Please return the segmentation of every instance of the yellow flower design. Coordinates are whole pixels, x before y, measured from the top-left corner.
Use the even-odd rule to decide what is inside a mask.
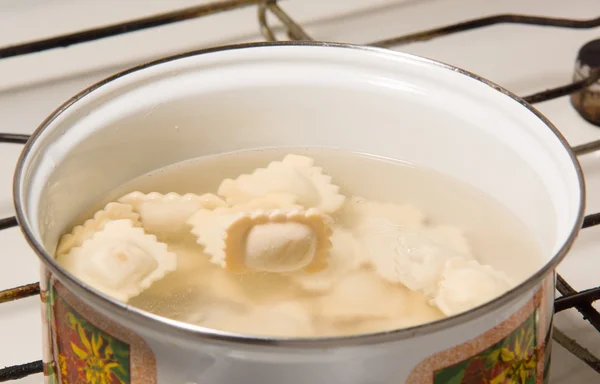
[[[67,364],[65,356],[59,353],[58,356],[58,363],[61,375],[62,381],[63,384],[69,384],[67,380],[68,374],[67,368]]]
[[[112,348],[107,342],[106,346],[103,337],[93,332],[91,342],[80,324],[75,324],[76,328],[84,348],[82,349],[71,341],[71,347],[74,353],[85,363],[84,367],[79,369],[85,373],[86,383],[93,384],[113,384],[115,379],[118,384],[125,384],[117,376],[113,374],[113,369],[119,367],[119,363],[115,360]]]
[[[66,314],[66,322],[69,328],[76,330],[78,326],[79,328],[81,325],[77,319],[73,314],[69,312],[69,313]]]
[[[489,384],[502,384],[506,383],[515,384],[525,384],[527,380],[535,371],[537,363],[537,349],[534,345],[534,330],[530,328],[526,329],[522,328],[516,337],[513,346],[512,351],[505,347],[501,348],[499,358],[502,362],[510,364],[502,373],[491,380]]]

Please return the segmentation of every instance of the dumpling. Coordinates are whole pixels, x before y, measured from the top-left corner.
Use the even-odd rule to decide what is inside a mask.
[[[348,322],[369,319],[382,319],[402,316],[407,310],[407,295],[399,287],[395,287],[383,281],[371,271],[361,270],[346,275],[337,281],[329,294],[318,299],[318,312],[324,317],[335,322]]]
[[[254,198],[246,202],[233,205],[232,210],[240,212],[249,212],[259,210],[274,210],[278,209],[285,210],[299,210],[304,208],[300,205],[296,203],[296,197],[288,194],[274,193]]]
[[[341,324],[334,322],[332,332],[339,335],[377,333],[390,331],[412,327],[435,321],[445,317],[436,307],[428,304],[426,298],[421,298],[422,301],[415,303],[417,310],[410,313],[406,313],[401,316],[396,317],[378,318],[374,318]]]
[[[177,320],[200,325],[204,320],[219,321],[223,318],[216,318],[225,311],[232,310],[240,314],[249,308],[250,302],[247,297],[245,288],[241,285],[236,276],[209,263],[206,257],[204,268],[188,271],[179,269],[177,273],[173,273],[156,282],[140,295],[131,299],[129,303],[144,310]],[[178,268],[180,268],[181,253],[177,253]]]
[[[310,272],[323,269],[327,264],[327,258],[331,243],[329,239],[331,232],[330,226],[331,218],[314,209],[285,211],[284,210],[245,212],[238,212],[233,209],[217,209],[213,211],[207,210],[200,210],[187,221],[192,227],[192,233],[197,236],[198,243],[204,245],[206,254],[211,255],[211,262],[227,269],[237,271],[254,270],[272,272],[285,272],[302,269]]]
[[[197,277],[200,272],[204,272],[213,266],[209,261],[208,255],[205,254],[203,247],[196,242],[194,236],[189,236],[191,238],[180,241],[172,241],[168,243],[168,247],[169,251],[177,254],[178,261],[177,266],[178,271],[182,274],[190,274]]]
[[[445,317],[436,306],[428,304],[428,299],[419,293],[410,292],[409,296],[419,295],[408,300],[402,298],[406,306],[401,316],[390,317],[366,318],[355,321],[342,323],[338,322],[331,323],[327,330],[330,333],[341,335],[377,333],[391,331],[420,325],[438,320]]]
[[[60,240],[56,250],[56,255],[68,253],[72,248],[81,246],[83,242],[92,237],[97,232],[103,229],[105,224],[112,220],[119,220],[124,219],[131,220],[134,226],[139,226],[139,215],[135,213],[130,205],[111,202],[106,205],[103,209],[95,213],[92,219],[87,220],[81,225],[74,227],[71,233],[63,235]]]
[[[409,227],[414,227],[423,225],[425,221],[425,215],[413,205],[407,204],[402,205],[391,203],[384,203],[366,200],[365,198],[359,196],[355,196],[347,199],[341,211],[340,222],[358,232],[364,228],[368,228],[373,221],[375,223],[383,221],[396,226]]]
[[[470,254],[459,253],[458,250],[467,250],[460,241],[449,235],[454,233],[446,229],[440,230],[425,228],[412,228],[400,227],[385,221],[372,221],[368,227],[363,227],[358,235],[364,246],[377,273],[383,278],[391,282],[401,283],[413,291],[420,291],[428,295],[435,293],[445,262],[452,258],[471,259]]]
[[[343,204],[345,197],[338,193],[339,187],[331,183],[331,177],[324,174],[322,168],[314,166],[314,160],[308,157],[290,154],[279,162],[272,162],[265,168],[256,169],[253,173],[239,176],[236,180],[228,179],[223,180],[218,190],[219,195],[225,197],[230,206],[247,202],[258,197],[273,193],[290,195],[296,197],[296,203],[306,208],[316,208],[325,213],[332,213],[338,210]]]
[[[212,266],[211,270],[198,284],[200,287],[208,292],[208,297],[213,301],[217,301],[221,302],[225,301],[235,303],[241,306],[249,305],[244,288],[235,278],[233,274],[219,268]]]
[[[324,270],[314,273],[309,273],[302,271],[291,273],[289,276],[304,290],[315,293],[321,293],[330,290],[335,282],[341,277],[368,265],[369,261],[366,254],[351,232],[339,226],[334,226],[332,230],[331,240],[332,246],[329,253],[328,266]]]
[[[248,214],[258,211],[262,212],[280,210],[284,211],[303,210],[302,206],[298,205],[294,203],[296,199],[294,196],[282,194],[269,194],[264,196],[258,197],[247,202],[234,205],[228,208],[223,208],[218,210],[219,215],[228,215],[237,213]],[[203,211],[196,218],[206,216],[211,214],[209,212]],[[200,241],[199,244],[203,244]],[[222,263],[216,263],[220,265]]]
[[[95,233],[93,237],[84,241],[80,247],[74,247],[66,254],[59,255],[57,259],[58,263],[75,276],[91,286],[106,294],[124,302],[137,295],[170,272],[176,269],[176,255],[168,251],[166,244],[158,242],[155,236],[146,234],[142,228],[134,227],[132,220],[116,220],[107,222],[101,231]]]
[[[503,273],[487,265],[482,265],[475,260],[453,259],[446,263],[443,273],[443,279],[439,284],[439,288],[435,297],[432,302],[438,306],[443,313],[448,316],[463,312],[478,306],[499,296],[514,286],[511,280]]]
[[[159,234],[170,238],[188,233],[186,226],[186,220],[200,209],[214,209],[220,207],[226,207],[227,203],[217,196],[209,193],[200,196],[198,195],[189,193],[184,195],[180,195],[176,193],[169,193],[165,195],[155,192],[144,194],[140,192],[132,192],[118,199],[120,203],[127,204],[133,207],[133,210],[139,214],[142,224],[146,230],[152,233]]]
[[[470,256],[472,255],[470,246],[464,232],[460,229],[456,227],[448,225],[437,225],[424,229],[427,235],[436,242],[462,255]]]

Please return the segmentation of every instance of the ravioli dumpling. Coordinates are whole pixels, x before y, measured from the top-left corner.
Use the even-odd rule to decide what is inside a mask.
[[[365,270],[360,270],[348,274],[337,281],[329,294],[318,299],[318,313],[332,321],[339,322],[346,322],[369,319],[382,319],[402,316],[407,310],[406,294],[401,289],[383,281],[371,271]]]
[[[246,202],[233,205],[232,207],[232,211],[245,212],[249,212],[259,210],[274,210],[278,209],[285,210],[299,210],[304,208],[302,206],[296,203],[297,198],[292,195],[280,193],[271,193],[266,195],[260,196]]]
[[[68,253],[57,256],[58,263],[71,273],[86,283],[104,293],[121,301],[126,302],[132,297],[139,294],[168,273],[176,269],[177,258],[175,254],[168,251],[166,244],[158,242],[155,236],[146,234],[142,228],[134,226],[132,220],[117,220],[107,222],[102,229],[94,234],[92,238],[85,240],[80,246],[70,249]]]
[[[309,271],[319,271],[327,265],[327,258],[331,243],[329,239],[331,232],[329,226],[331,218],[314,209],[286,211],[282,210],[245,212],[238,212],[233,209],[217,209],[213,211],[207,210],[200,210],[187,221],[192,227],[192,233],[197,236],[198,243],[204,245],[206,253],[211,254],[211,262],[227,269],[236,271],[255,270],[271,272],[285,272],[302,269]]]
[[[344,335],[353,334],[360,334],[377,333],[406,328],[432,322],[441,319],[445,317],[437,307],[427,304],[427,297],[419,297],[419,300],[413,300],[406,306],[409,311],[405,311],[401,316],[381,318],[372,318],[343,323],[334,323],[328,328],[331,328],[331,333]]]
[[[384,203],[375,201],[371,201],[359,196],[355,196],[347,199],[341,211],[340,221],[346,226],[358,232],[364,229],[368,229],[371,223],[385,222],[395,226],[408,227],[417,227],[425,224],[425,217],[424,213],[414,206],[409,204],[404,204]]]
[[[448,248],[457,253],[471,258],[472,254],[471,248],[464,232],[460,229],[456,227],[448,225],[437,225],[425,228],[424,231],[431,239],[441,245]]]
[[[332,213],[338,210],[343,204],[345,197],[338,193],[339,187],[331,183],[331,177],[324,174],[322,168],[315,166],[312,158],[290,154],[281,161],[272,162],[265,168],[256,169],[253,173],[242,175],[235,179],[224,179],[218,189],[218,195],[225,197],[229,204],[234,205],[247,202],[258,197],[270,194],[284,194],[296,197],[296,203],[306,208],[316,208],[325,213]]]
[[[124,219],[131,220],[134,226],[139,226],[139,216],[130,205],[113,202],[109,202],[102,210],[96,212],[92,219],[87,220],[81,225],[74,227],[70,233],[62,236],[58,244],[56,251],[56,255],[68,253],[72,248],[81,246],[83,242],[92,237],[97,232],[103,229],[105,224],[112,220],[119,220]]]
[[[445,263],[452,258],[459,258],[467,260],[472,258],[470,254],[457,252],[464,249],[462,239],[458,240],[448,235],[456,235],[456,233],[443,229],[420,228],[412,229],[397,226],[385,221],[373,221],[368,228],[362,228],[358,235],[364,246],[377,273],[383,278],[391,282],[401,283],[411,290],[420,291],[428,295],[435,293]]]
[[[209,193],[200,196],[198,195],[189,193],[184,195],[180,195],[176,193],[169,193],[164,195],[156,192],[146,194],[136,191],[123,196],[117,200],[121,203],[133,206],[133,210],[139,214],[141,223],[147,231],[169,237],[185,234],[187,233],[186,220],[196,212],[201,209],[214,209],[220,207],[226,207],[227,203],[217,196]]]
[[[509,278],[503,273],[495,269],[488,265],[483,265],[475,260],[453,259],[447,262],[443,271],[443,279],[439,284],[439,288],[433,302],[447,316],[453,315],[476,307],[501,295],[505,292],[512,288],[513,284]]]
[[[332,245],[330,249],[327,268],[315,273],[310,273],[303,271],[294,272],[289,275],[303,290],[315,293],[322,293],[331,289],[338,279],[349,273],[364,267],[368,266],[370,262],[366,254],[350,231],[335,225],[332,229],[331,241]]]

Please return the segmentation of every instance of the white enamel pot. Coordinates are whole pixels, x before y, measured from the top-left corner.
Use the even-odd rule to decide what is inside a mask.
[[[462,383],[473,377],[498,377],[518,366],[530,383],[542,383],[548,371],[554,291],[554,269],[570,248],[583,221],[584,187],[581,171],[573,152],[554,126],[527,103],[500,87],[463,70],[423,58],[373,48],[331,43],[276,43],[233,46],[188,53],[133,68],[90,87],[61,106],[38,128],[28,143],[17,165],[14,188],[17,217],[25,236],[42,261],[46,378],[48,383],[72,383],[82,379],[97,383],[226,384],[251,383],[322,384]],[[279,339],[248,337],[183,324],[140,311],[105,296],[67,273],[51,256],[60,235],[83,210],[122,183],[160,167],[199,156],[244,149],[279,146],[334,147],[405,160],[451,175],[495,197],[526,223],[542,248],[544,262],[536,273],[499,298],[467,312],[429,324],[383,333],[349,337],[310,339]]]

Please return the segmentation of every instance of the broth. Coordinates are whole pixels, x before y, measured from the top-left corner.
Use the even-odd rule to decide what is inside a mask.
[[[384,264],[365,262],[331,278],[332,284],[324,286],[318,281],[294,271],[275,272],[248,270],[234,273],[212,262],[203,245],[198,244],[196,235],[187,227],[175,238],[158,231],[146,230],[168,245],[168,251],[177,254],[177,268],[128,301],[132,306],[172,319],[231,332],[277,337],[317,337],[347,335],[383,331],[411,326],[433,321],[470,308],[456,304],[467,289],[459,281],[473,276],[473,284],[481,277],[467,268],[446,279],[445,296],[421,287],[421,276],[426,279],[433,269],[426,265],[414,265],[415,275],[396,281],[391,269],[400,268],[395,264],[386,272]],[[494,269],[484,270],[496,276],[507,276],[512,286],[534,273],[542,264],[540,247],[527,227],[510,211],[490,196],[470,186],[434,171],[399,161],[346,151],[321,148],[286,148],[280,149],[250,150],[198,158],[157,170],[128,182],[110,193],[101,204],[111,202],[132,191],[187,194],[216,193],[223,179],[237,177],[265,167],[272,161],[280,161],[289,153],[310,157],[328,175],[346,198],[342,207],[331,214],[333,231],[331,251],[344,255],[355,255],[360,262],[367,253],[376,258],[382,253],[373,251],[385,246],[390,238],[366,227],[367,236],[348,223],[353,220],[349,209],[370,211],[370,201],[417,207],[426,217],[424,228],[452,227],[444,229],[444,238],[458,247],[466,240],[470,257]],[[418,231],[409,232],[399,252],[409,258],[438,251],[422,241]],[[491,290],[482,301],[488,301],[499,294]],[[462,308],[449,310],[441,300]],[[380,209],[376,212],[384,216],[395,209]],[[85,216],[90,218],[99,205],[95,205]],[[394,223],[394,228],[382,227],[384,232],[399,227]],[[433,287],[440,287],[438,279]]]

